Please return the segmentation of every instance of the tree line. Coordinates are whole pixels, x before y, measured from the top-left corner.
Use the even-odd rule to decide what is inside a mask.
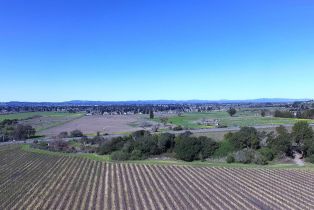
[[[124,104],[119,105],[101,105],[97,106],[81,105],[80,106],[76,105],[52,106],[9,106],[0,106],[0,113],[7,113],[30,112],[38,112],[53,111],[57,112],[62,111],[73,113],[80,112],[92,113],[96,114],[113,113],[119,114],[130,113],[136,114],[140,113],[145,114],[149,114],[152,109],[155,112],[175,111],[179,111],[183,112],[192,110],[192,108],[202,111],[207,111],[211,110],[213,105],[209,104]]]
[[[305,158],[311,162],[314,162],[314,134],[313,130],[306,121],[299,121],[292,127],[292,131],[290,132],[283,126],[277,127],[275,132],[260,132],[251,127],[244,127],[240,129],[240,131],[233,133],[229,133],[225,135],[224,144],[230,144],[231,146],[227,148],[227,162],[253,163],[262,164],[266,164],[276,158],[280,159],[284,157],[289,157],[294,158],[296,153],[301,154],[302,158]]]
[[[314,109],[307,109],[302,111],[300,110],[293,112],[286,110],[287,111],[276,110],[274,113],[274,117],[287,118],[291,118],[308,119],[314,119]]]
[[[219,142],[205,136],[195,137],[188,131],[176,136],[170,133],[154,134],[144,130],[135,132],[129,136],[114,138],[101,144],[97,150],[99,155],[110,154],[113,160],[140,160],[148,158],[152,156],[159,155],[166,153],[172,157],[185,161],[204,160],[208,158],[226,158],[226,162],[252,163],[264,165],[267,164],[275,158],[280,159],[284,157],[294,157],[296,153],[300,154],[310,162],[314,162],[314,134],[313,130],[306,121],[298,121],[292,128],[291,133],[283,126],[278,127],[275,132],[258,131],[253,127],[242,127],[238,132],[228,133],[225,136],[223,141]]]
[[[82,137],[75,142],[80,143],[80,152],[96,152],[100,155],[110,155],[113,160],[121,161],[128,160],[141,160],[157,156],[174,158],[186,161],[203,160],[210,158],[215,158],[224,159],[229,163],[237,162],[240,163],[252,163],[264,165],[275,159],[279,160],[286,157],[294,158],[296,154],[299,154],[308,161],[314,163],[314,131],[306,121],[302,120],[294,124],[290,132],[283,126],[277,127],[275,131],[270,132],[260,131],[253,127],[242,127],[239,131],[227,133],[222,141],[217,141],[205,136],[195,137],[192,132],[188,131],[177,135],[168,133],[153,134],[146,130],[141,130],[134,132],[128,136],[116,137],[109,140],[98,134],[94,138],[89,138],[83,135],[82,131],[76,130],[69,133],[65,132],[61,132],[55,141],[49,142],[35,142],[35,147],[54,151],[73,152],[79,151],[72,146],[70,142],[63,141],[62,138],[75,137]]]
[[[17,122],[19,121],[15,119],[11,120],[7,119],[0,122],[0,141],[2,142],[16,140],[23,140],[31,138],[35,136],[36,131],[33,127],[29,125],[24,125]]]
[[[218,144],[212,139],[205,137],[192,137],[192,132],[186,132],[177,136],[171,133],[153,134],[147,131],[142,130],[133,133],[129,136],[125,137],[120,137],[114,138],[101,144],[97,152],[101,155],[107,154],[111,155],[112,160],[140,160],[149,158],[149,157],[166,153],[174,155],[174,157],[187,161],[200,160],[204,160],[212,155],[214,151]]]

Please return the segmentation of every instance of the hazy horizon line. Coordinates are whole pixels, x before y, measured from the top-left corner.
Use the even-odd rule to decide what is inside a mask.
[[[78,99],[59,101],[32,101],[16,100],[4,101],[0,101],[0,103],[15,103],[13,102],[22,103],[58,103],[77,102],[139,102],[144,101],[142,102],[153,101],[202,101],[208,101],[212,102],[219,101],[248,101],[267,100],[284,100],[291,101],[295,100],[300,101],[314,100],[311,98],[278,98],[274,97],[276,98],[258,98],[238,99],[143,99],[123,100],[92,100]]]

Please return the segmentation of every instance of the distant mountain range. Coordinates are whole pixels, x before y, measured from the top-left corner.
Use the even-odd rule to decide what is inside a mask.
[[[225,99],[219,100],[148,100],[126,101],[96,101],[80,100],[76,100],[61,102],[24,102],[18,101],[4,102],[0,103],[0,105],[5,106],[76,106],[111,105],[129,105],[134,104],[138,105],[153,104],[189,104],[208,103],[229,104],[233,104],[238,103],[236,104],[249,103],[290,103],[298,101],[309,101],[312,99],[296,99],[276,98],[262,98],[258,99],[238,100],[229,100]]]

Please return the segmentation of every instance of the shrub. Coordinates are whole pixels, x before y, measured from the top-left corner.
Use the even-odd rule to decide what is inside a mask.
[[[210,138],[204,137],[206,136],[202,136],[198,138],[199,143],[200,141],[201,148],[199,154],[199,159],[204,160],[207,158],[208,158],[213,155],[216,150],[219,146],[217,142],[216,142]]]
[[[112,152],[111,157],[112,160],[119,161],[123,161],[128,160],[130,156],[129,153],[128,153],[121,151],[114,151],[116,152]]]
[[[178,131],[183,130],[183,127],[180,125],[173,127],[174,132],[175,131]]]
[[[38,146],[45,147],[49,146],[48,145],[48,143],[44,141],[40,141],[39,143],[38,141]]]
[[[291,133],[293,138],[295,142],[295,143],[299,144],[303,144],[306,140],[311,139],[314,137],[314,133],[312,127],[309,126],[308,122],[304,121],[300,121],[296,123],[295,123],[293,127],[292,128],[292,133]]]
[[[314,155],[311,155],[305,159],[311,163],[314,163]]]
[[[293,155],[292,148],[292,139],[291,135],[287,130],[285,127],[281,126],[275,129],[278,135],[276,137],[272,137],[270,136],[268,140],[268,145],[272,150],[274,155],[278,156],[278,155],[283,153],[286,155],[291,156]]]
[[[185,161],[191,161],[196,160],[201,149],[201,145],[197,138],[193,137],[180,137],[176,142],[175,150],[177,158],[178,158]]]
[[[243,149],[235,153],[234,159],[235,157],[235,162],[243,163],[247,164],[252,162],[255,156],[255,151],[251,149],[246,149],[248,148],[244,149]]]
[[[75,148],[70,146],[68,142],[61,139],[55,139],[57,140],[50,141],[48,147],[48,149],[52,151],[65,152],[76,152],[76,149]]]
[[[216,127],[219,128],[227,128],[229,126],[220,124]]]
[[[243,127],[237,132],[232,134],[228,134],[228,139],[229,137],[230,142],[232,142],[235,147],[235,148],[240,149],[247,148],[258,149],[260,146],[260,142],[261,140],[259,132],[253,127]]]
[[[135,139],[136,139],[140,137],[147,136],[151,135],[150,134],[150,132],[145,130],[139,130],[134,132],[130,135]]]
[[[193,133],[190,131],[186,131],[183,133],[179,134],[179,137],[190,137]]]
[[[158,148],[159,148],[161,153],[167,152],[168,151],[172,151],[175,145],[175,135],[173,134],[167,133],[163,133],[158,136]]]
[[[265,147],[258,150],[258,152],[264,157],[265,157],[267,161],[271,161],[275,158],[274,157],[273,151],[269,148]]]
[[[96,136],[91,139],[90,138],[88,142],[92,145],[97,144],[99,144],[105,140],[104,137],[103,137],[99,135]]]
[[[203,136],[196,138],[198,137],[194,137],[183,135],[179,135],[175,140],[175,151],[177,158],[187,161],[191,161],[199,159],[203,160],[211,156],[215,151],[218,147],[218,143],[213,140],[209,138]]]
[[[226,159],[226,162],[229,163],[234,163],[235,161],[234,155],[233,154],[229,154]]]
[[[224,137],[225,140],[229,140],[233,137],[234,133],[230,132],[229,132],[225,134]]]
[[[76,129],[76,130],[71,131],[71,137],[82,137],[83,135],[83,134],[80,130]]]
[[[261,165],[265,165],[269,162],[267,162],[267,158],[260,153],[252,149],[245,148],[235,153],[235,162],[244,163],[244,164],[253,163]]]
[[[307,139],[304,144],[304,151],[306,152],[304,152],[306,156],[309,156],[314,155],[314,139]]]
[[[97,149],[97,148],[94,147],[89,145],[80,145],[80,150],[84,152],[85,153],[95,153]]]
[[[274,117],[287,118],[293,118],[294,117],[293,113],[288,111],[284,111],[276,110],[274,113]]]
[[[123,153],[124,152],[131,153],[134,149],[134,142],[132,140],[128,140],[130,141],[125,142],[122,148]]]
[[[148,136],[142,137],[135,141],[134,144],[134,149],[140,150],[143,154],[152,155],[157,155],[161,153],[160,149],[159,149],[157,144],[158,142],[157,136],[155,135],[153,136]]]
[[[42,149],[47,150],[48,148],[48,143],[44,141],[40,141],[36,140],[36,142],[35,140],[31,146],[34,148]]]
[[[122,149],[125,143],[129,140],[128,138],[118,137],[117,138],[113,138],[110,140],[105,142],[99,147],[97,152],[101,155],[108,154],[109,154],[115,151],[120,150]]]
[[[259,165],[264,165],[268,164],[267,158],[258,152],[255,152],[254,154],[254,158],[253,158],[252,162]]]
[[[130,157],[130,160],[140,160],[144,159],[143,156],[142,152],[139,150],[133,150]]]
[[[310,110],[306,110],[301,114],[301,118],[308,119],[314,119],[314,109],[308,109]]]
[[[225,157],[230,153],[231,153],[235,151],[234,145],[227,139],[224,140],[218,143],[219,144],[217,149],[214,153],[213,156],[216,157]]]
[[[16,140],[24,140],[30,138],[34,136],[36,132],[34,128],[32,126],[28,125],[17,124],[17,125],[13,127],[13,131],[11,135],[13,135],[13,138]]]
[[[58,136],[60,138],[67,138],[68,136],[68,132],[64,131],[62,132],[60,132]]]

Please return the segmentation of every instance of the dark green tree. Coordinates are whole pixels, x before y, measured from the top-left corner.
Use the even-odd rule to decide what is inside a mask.
[[[284,111],[276,110],[274,113],[274,117],[285,118],[292,118],[294,117],[293,113],[288,111]]]
[[[83,135],[83,134],[80,130],[76,129],[76,130],[71,131],[70,135],[72,136],[70,137],[82,137]]]
[[[266,113],[265,110],[261,110],[261,116],[264,117],[265,117]]]
[[[177,157],[178,158],[185,161],[202,160],[203,160],[211,156],[215,151],[218,147],[217,143],[211,139],[203,136],[204,137],[200,137],[184,136],[180,136],[176,138],[175,148],[175,152]]]
[[[217,149],[218,149],[219,145],[217,142],[210,138],[204,136],[200,136],[198,139],[199,142],[200,140],[201,147],[199,155],[199,159],[204,160],[207,158],[211,157]]]
[[[261,140],[258,131],[253,127],[242,127],[239,131],[235,133],[231,133],[227,136],[230,141],[231,142],[232,142],[236,149],[250,148],[254,149],[258,149],[260,146],[260,142]]]
[[[276,130],[277,136],[269,135],[267,140],[268,146],[273,151],[274,155],[283,154],[281,153],[288,155],[288,156],[292,156],[292,139],[291,135],[284,126],[279,126],[281,127],[277,127]]]
[[[132,140],[131,138],[127,137],[118,137],[114,138],[110,139],[112,140],[106,141],[100,145],[97,152],[101,155],[108,154],[109,154],[115,151],[120,150],[122,149],[125,143]]]
[[[202,145],[201,145],[199,140],[195,137],[180,137],[180,138],[176,140],[175,152],[178,159],[180,159],[186,161],[192,161],[197,159]]]
[[[292,129],[292,133],[291,133],[293,140],[297,146],[297,150],[301,151],[306,156],[308,156],[314,154],[314,134],[313,130],[306,121],[300,121],[296,123],[295,124]]]
[[[24,140],[29,138],[35,135],[35,131],[36,132],[34,128],[31,128],[33,127],[29,125],[25,125],[19,124],[15,126],[13,133],[13,138],[16,140]]]
[[[117,161],[124,161],[129,159],[130,158],[130,154],[122,151],[116,151],[111,154],[111,159]]]
[[[295,124],[292,129],[292,136],[295,143],[299,145],[303,145],[305,141],[305,140],[312,139],[313,139],[314,135],[313,130],[306,121],[300,121],[296,123]]]
[[[158,146],[161,152],[163,153],[168,151],[168,150],[172,151],[174,147],[175,143],[175,135],[173,134],[167,133],[163,133],[158,136]]]
[[[229,108],[228,112],[227,110],[228,113],[231,117],[235,115],[237,111],[235,111],[237,110],[233,108]]]
[[[154,113],[152,109],[151,109],[149,113],[150,117],[150,119],[154,119]]]

